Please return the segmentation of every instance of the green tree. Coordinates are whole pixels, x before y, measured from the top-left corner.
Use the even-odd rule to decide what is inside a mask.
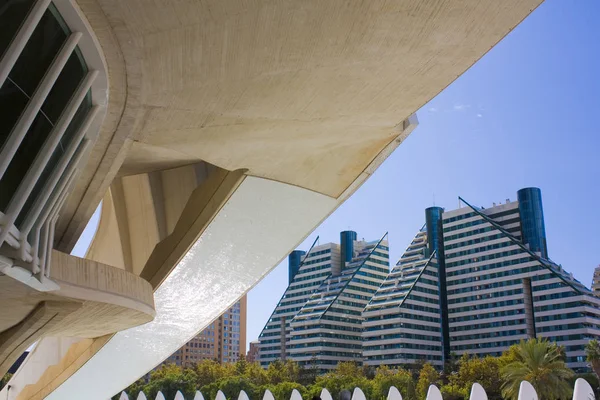
[[[144,392],[147,398],[155,398],[159,390],[168,399],[173,398],[178,390],[187,398],[193,398],[196,388],[196,383],[198,378],[196,372],[192,369],[188,368],[184,369],[174,364],[166,364],[159,369],[152,372],[150,376],[150,380],[148,384],[144,386]]]
[[[595,339],[591,340],[586,346],[586,350],[587,360],[590,364],[594,372],[599,379],[600,377],[600,343]]]
[[[471,387],[476,382],[482,385],[488,395],[488,399],[493,400],[502,398],[501,393],[501,383],[500,372],[501,364],[499,358],[488,356],[483,358],[471,357],[466,352],[457,363],[457,368],[455,373],[448,376],[448,384],[442,386],[441,391],[449,399],[469,399]]]
[[[517,345],[511,346],[516,360],[505,365],[501,369],[501,375],[504,382],[502,386],[502,396],[507,399],[517,399],[521,381],[526,380],[533,385],[540,399],[549,400],[571,398],[572,389],[569,380],[574,376],[573,371],[566,366],[559,348],[556,344],[551,343],[544,339],[531,339],[527,341],[522,341]]]
[[[262,368],[258,362],[250,363],[246,366],[244,377],[250,382],[258,386],[262,386],[268,384],[269,380],[267,372]]]
[[[365,377],[363,369],[355,363],[351,362],[342,362],[337,365],[335,370],[324,375],[317,377],[315,384],[309,388],[309,396],[319,395],[322,388],[327,388],[330,392],[333,398],[338,398],[339,394],[342,390],[348,390],[352,392],[358,386],[365,394],[368,399],[373,398],[373,387],[372,382]]]
[[[395,386],[400,392],[404,400],[416,400],[416,390],[414,381],[411,373],[404,369],[393,369],[386,366],[381,366],[376,369],[372,383],[373,389],[373,399],[386,399],[391,386]]]
[[[253,384],[243,377],[235,376],[233,377],[227,377],[211,383],[200,388],[200,390],[205,399],[214,399],[218,391],[221,390],[227,399],[233,400],[237,399],[241,390],[245,391],[250,399],[255,399],[260,398],[261,390],[258,386]],[[194,396],[190,396],[191,399]]]
[[[275,385],[268,385],[263,387],[260,394],[259,398],[262,398],[266,389],[270,390],[276,400],[289,400],[294,389],[298,390],[304,399],[307,399],[307,389],[302,385],[298,383],[294,382],[282,382]]]
[[[227,377],[232,377],[236,374],[235,368],[230,365],[222,365],[218,362],[214,360],[204,360],[197,363],[195,367],[195,372],[197,377],[196,386],[201,387],[212,383]]]
[[[300,375],[300,368],[298,364],[292,361],[288,360],[284,362],[277,360],[268,365],[266,372],[269,383],[274,385],[279,383],[286,382],[298,382]]]
[[[429,386],[436,383],[440,377],[438,372],[429,363],[423,364],[423,366],[419,374],[416,390],[418,400],[424,400],[427,394]]]
[[[146,394],[145,390],[146,382],[143,378],[141,378],[135,382],[125,389],[124,390],[127,394],[130,399],[137,399],[138,394],[142,391]],[[114,400],[118,400],[120,396],[120,392],[111,398]]]
[[[300,370],[299,383],[305,386],[311,385],[315,383],[316,379],[319,375],[319,370],[316,357],[313,356],[308,367],[302,368]]]

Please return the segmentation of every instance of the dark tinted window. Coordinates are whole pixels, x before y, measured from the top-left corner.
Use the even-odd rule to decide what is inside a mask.
[[[0,30],[0,56],[4,54],[15,36],[34,3],[34,0],[2,0],[0,3],[0,27],[3,27]]]

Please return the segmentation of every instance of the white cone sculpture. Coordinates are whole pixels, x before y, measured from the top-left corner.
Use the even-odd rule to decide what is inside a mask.
[[[325,388],[323,388],[320,395],[321,399],[322,400],[333,400],[332,397],[331,393]]]
[[[402,397],[398,389],[394,386],[390,386],[387,397],[387,400],[402,400]]]
[[[487,394],[484,389],[479,383],[475,382],[472,386],[470,396],[470,400],[488,400],[487,395]]]
[[[222,391],[220,390],[219,390],[216,395],[215,400],[226,400],[226,398]]]
[[[518,396],[518,400],[538,400],[537,392],[536,392],[534,387],[528,382],[526,381],[522,381],[520,385],[519,393]]]
[[[249,400],[249,398],[245,391],[243,390],[241,390],[238,396],[238,400]]]
[[[366,398],[363,392],[360,388],[356,387],[353,392],[352,399],[353,400],[366,400]]]
[[[426,398],[426,400],[443,400],[442,397],[440,390],[434,385],[430,385]]]
[[[583,378],[578,378],[575,383],[574,391],[573,396],[573,400],[595,400],[595,397],[593,389],[589,383]]]
[[[264,400],[275,400],[275,399],[272,393],[267,389],[264,394],[263,399]]]
[[[293,389],[290,399],[291,400],[302,400],[302,396],[301,395],[298,391],[299,390]]]

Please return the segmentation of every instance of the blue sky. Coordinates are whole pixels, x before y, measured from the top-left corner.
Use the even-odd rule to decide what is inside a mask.
[[[450,210],[457,208],[459,195],[475,205],[485,206],[515,198],[518,189],[537,185],[542,191],[549,256],[586,285],[590,284],[594,267],[600,264],[600,164],[598,155],[600,148],[599,122],[600,108],[600,2],[593,0],[564,1],[547,0],[510,34],[462,76],[418,112],[420,125],[357,192],[308,237],[299,248],[307,250],[318,234],[322,243],[339,240],[339,232],[348,229],[356,230],[360,238],[374,240],[389,232],[391,262],[395,263],[424,221],[424,209],[434,204]],[[255,340],[287,286],[287,262],[283,262],[250,292],[248,298],[248,341]],[[83,257],[97,222],[97,212],[72,253]]]
[[[306,250],[318,234],[322,243],[339,240],[339,232],[349,228],[368,240],[377,239],[389,230],[391,259],[394,264],[424,221],[424,209],[434,203],[447,209],[457,209],[459,195],[476,205],[488,206],[508,199],[515,200],[517,189],[534,185],[542,189],[549,255],[584,283],[590,285],[594,267],[600,263],[600,136],[598,132],[600,110],[600,2],[592,0],[565,1],[547,0],[508,36],[455,82],[417,112],[421,124],[357,192],[308,237],[299,248]],[[287,286],[287,262],[284,262],[250,292],[248,299],[248,341],[255,340]]]

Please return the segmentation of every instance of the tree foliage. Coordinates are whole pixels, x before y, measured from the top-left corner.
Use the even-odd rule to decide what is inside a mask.
[[[457,370],[448,377],[448,384],[442,387],[442,392],[449,400],[456,399],[463,399],[468,400],[473,383],[477,382],[484,387],[490,400],[501,399],[501,386],[500,369],[502,361],[498,358],[488,356],[484,358],[472,357],[465,353],[460,359],[457,364]]]
[[[439,373],[435,369],[431,364],[427,363],[423,365],[423,366],[420,372],[416,387],[417,399],[419,400],[423,400],[425,399],[430,385],[436,384],[440,377]]]
[[[517,400],[520,384],[524,379],[533,385],[540,399],[549,400],[571,398],[572,388],[569,382],[575,373],[566,366],[561,349],[555,344],[543,339],[531,339],[527,341],[522,341],[517,345],[512,346],[516,360],[505,365],[500,369],[503,381],[502,388],[502,396],[507,399]]]
[[[596,339],[592,339],[586,346],[586,350],[587,360],[590,364],[596,376],[600,379],[600,343]]]
[[[358,386],[369,400],[386,400],[390,386],[395,386],[400,392],[404,400],[425,400],[430,384],[435,384],[439,386],[445,400],[468,400],[473,382],[483,385],[489,400],[516,399],[521,380],[528,380],[536,389],[540,398],[546,400],[570,398],[575,377],[565,363],[564,349],[547,341],[533,339],[510,347],[499,357],[487,357],[481,358],[465,355],[446,364],[443,376],[430,364],[421,362],[403,369],[381,366],[376,369],[351,362],[341,362],[330,372],[320,375],[318,369],[310,364],[304,369],[292,361],[276,361],[265,370],[257,363],[250,363],[243,359],[235,363],[222,365],[212,360],[203,361],[190,368],[183,368],[173,364],[165,365],[151,373],[148,379],[141,379],[125,390],[131,398],[136,398],[139,392],[143,391],[149,399],[154,399],[159,389],[167,399],[174,397],[177,390],[181,391],[186,398],[193,398],[195,390],[200,390],[206,399],[213,399],[220,389],[228,399],[236,400],[241,389],[252,399],[261,399],[268,388],[277,400],[289,400],[293,389],[298,390],[305,399],[320,395],[322,389],[327,388],[336,400],[343,390],[353,391]],[[593,340],[587,347],[588,361],[593,364],[597,360],[600,365],[600,345]],[[595,375],[589,374],[585,378],[595,387],[599,386]]]
[[[373,388],[373,399],[380,400],[386,399],[391,386],[395,386],[400,392],[404,400],[416,400],[416,389],[414,381],[410,372],[404,369],[394,369],[387,366],[379,366],[376,371],[372,382]]]

